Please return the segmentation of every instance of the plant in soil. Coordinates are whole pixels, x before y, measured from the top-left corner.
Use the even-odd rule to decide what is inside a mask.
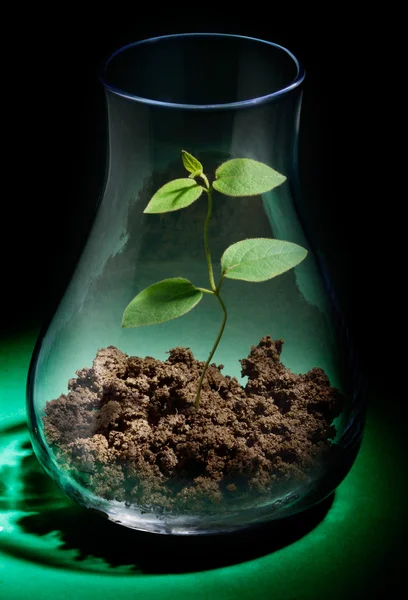
[[[43,421],[45,437],[64,470],[96,496],[133,505],[139,510],[178,514],[193,511],[208,514],[252,507],[313,479],[313,474],[334,454],[336,429],[333,423],[343,410],[344,398],[340,391],[333,387],[324,371],[317,366],[304,374],[293,373],[280,360],[283,342],[266,335],[250,349],[248,357],[240,360],[242,376],[248,379],[244,387],[235,377],[222,374],[223,366],[211,362],[224,332],[228,313],[221,294],[225,278],[260,283],[290,270],[306,257],[307,251],[296,244],[267,238],[246,239],[230,245],[221,256],[221,277],[215,281],[208,236],[212,212],[214,191],[236,197],[262,194],[284,183],[286,178],[265,164],[246,158],[233,159],[219,165],[212,183],[204,172],[202,164],[188,152],[182,151],[182,161],[190,176],[167,182],[153,196],[143,212],[157,214],[186,208],[206,193],[209,208],[203,227],[204,254],[208,269],[209,288],[202,287],[182,277],[170,278],[153,284],[137,294],[124,311],[121,325],[125,328],[159,324],[182,316],[197,306],[204,294],[211,295],[220,306],[223,316],[219,332],[205,362],[198,361],[189,348],[171,348],[166,361],[148,357],[129,356],[113,346],[99,349],[91,367],[78,370],[68,384],[68,393],[46,403]]]
[[[204,226],[203,238],[208,270],[210,289],[196,286],[187,279],[180,277],[166,279],[152,285],[141,292],[130,302],[123,315],[122,327],[135,327],[162,323],[180,317],[196,307],[205,293],[214,296],[218,301],[223,312],[223,319],[219,332],[202,371],[198,384],[195,400],[195,405],[198,409],[204,377],[221,339],[226,325],[228,313],[221,296],[221,287],[225,278],[243,280],[249,282],[261,282],[275,277],[294,267],[306,257],[307,252],[304,248],[289,242],[266,238],[246,239],[236,243],[227,248],[221,258],[221,276],[217,284],[215,282],[208,238],[208,231],[212,213],[214,189],[225,195],[234,197],[253,196],[270,191],[283,183],[287,178],[265,164],[251,159],[241,158],[229,160],[217,168],[215,181],[210,182],[203,170],[203,166],[194,156],[183,150],[182,157],[184,166],[190,174],[188,178],[175,179],[161,187],[153,196],[144,212],[150,214],[159,214],[186,208],[199,199],[204,191],[208,196],[208,211]]]

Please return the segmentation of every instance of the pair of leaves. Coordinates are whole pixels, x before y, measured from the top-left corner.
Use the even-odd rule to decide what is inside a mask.
[[[230,160],[220,165],[216,172],[216,178],[213,184],[214,189],[225,195],[234,197],[251,196],[267,192],[280,185],[285,181],[286,177],[265,164],[251,159],[240,158]],[[174,180],[164,185],[155,193],[144,211],[145,213],[154,214],[169,212],[181,209],[190,205],[198,199],[206,188],[197,183],[193,178],[203,175],[203,165],[190,154],[183,150],[182,157],[184,166],[190,173],[189,178],[182,178]]]
[[[223,277],[253,282],[265,281],[275,277],[294,267],[306,257],[307,251],[298,245],[288,242],[265,238],[255,238],[241,241],[230,246],[224,253],[221,259],[221,264]],[[182,278],[170,278],[151,285],[136,296],[127,307],[123,316],[122,327],[134,327],[162,323],[184,315],[197,305],[202,298],[203,292],[186,279]]]
[[[170,181],[161,187],[153,196],[143,213],[156,214],[175,211],[189,206],[200,197],[205,188],[197,183],[193,178],[202,175],[203,171],[203,166],[197,159],[183,149],[182,154],[182,159],[184,167],[190,172],[189,178],[181,178]]]

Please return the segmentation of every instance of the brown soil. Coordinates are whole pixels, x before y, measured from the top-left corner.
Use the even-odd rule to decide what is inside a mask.
[[[199,410],[194,409],[194,399],[203,363],[196,360],[189,349],[179,347],[171,350],[165,362],[150,358],[129,357],[113,346],[99,350],[91,368],[85,368],[69,381],[69,393],[47,403],[44,424],[45,435],[59,459],[75,478],[98,496],[138,505],[148,511],[202,509],[223,503],[229,505],[266,494],[280,483],[306,478],[330,453],[335,432],[333,421],[340,413],[345,398],[331,385],[323,370],[317,367],[302,375],[292,373],[279,361],[283,342],[264,337],[257,346],[252,347],[248,358],[241,360],[242,376],[249,377],[246,386],[242,387],[237,379],[222,375],[222,365],[210,367],[204,382]]]

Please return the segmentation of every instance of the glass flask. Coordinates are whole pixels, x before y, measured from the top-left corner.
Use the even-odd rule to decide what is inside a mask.
[[[231,531],[298,513],[326,498],[347,474],[359,450],[364,414],[353,351],[326,274],[322,273],[298,213],[299,195],[297,145],[304,71],[293,53],[274,43],[236,35],[200,34],[172,35],[146,40],[121,48],[108,59],[101,77],[106,94],[109,148],[104,192],[91,231],[73,277],[48,328],[34,351],[28,382],[28,419],[34,451],[46,473],[76,502],[130,528],[164,534],[202,534]],[[198,408],[195,403],[198,381],[224,320],[219,299],[204,292],[198,304],[184,315],[164,322],[134,327],[122,327],[124,311],[134,297],[153,284],[171,278],[185,278],[197,288],[210,289],[209,267],[217,283],[221,275],[220,258],[229,246],[249,238],[282,240],[307,249],[306,258],[284,273],[264,281],[224,280],[220,292],[228,317],[224,331],[204,378]],[[219,166],[238,157],[264,163],[287,178],[281,185],[256,195],[237,197],[213,191],[211,216],[206,193],[182,209],[156,214],[143,212],[155,193],[175,178],[205,187],[203,177],[187,171],[182,160],[182,149],[199,160],[211,185]],[[205,251],[204,232],[206,225],[209,261]]]

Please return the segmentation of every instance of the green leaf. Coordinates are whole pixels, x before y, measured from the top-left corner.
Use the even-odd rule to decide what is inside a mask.
[[[253,238],[238,242],[230,246],[224,253],[221,259],[222,273],[226,278],[255,282],[265,281],[283,273],[294,267],[304,259],[307,254],[307,250],[300,246],[290,242],[273,239],[263,238]]]
[[[191,282],[184,278],[178,277],[163,280],[148,287],[138,294],[129,304],[125,310],[122,321],[122,327],[128,328],[161,323],[177,318],[185,314],[195,307],[202,298],[203,293],[194,286]]]
[[[203,191],[203,187],[197,184],[196,181],[188,178],[183,178],[171,181],[161,187],[153,196],[144,211],[144,213],[154,214],[175,211],[186,207],[190,205],[200,197]]]
[[[189,153],[182,149],[182,158],[183,164],[187,171],[188,171],[195,176],[201,175],[203,171],[203,167],[200,161],[199,161],[193,156]]]
[[[216,179],[213,184],[214,189],[228,196],[250,196],[264,193],[282,184],[286,179],[286,177],[265,164],[251,159],[238,158],[230,160],[222,164],[216,171]]]

